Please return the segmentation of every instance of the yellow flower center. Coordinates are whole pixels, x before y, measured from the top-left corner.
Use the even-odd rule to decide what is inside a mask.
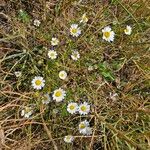
[[[70,106],[70,110],[72,110],[76,107],[73,105],[72,105]]]
[[[59,75],[62,77],[64,77],[64,74],[62,73]]]
[[[110,36],[110,32],[104,32],[104,36],[107,38],[111,37]]]
[[[56,97],[60,97],[62,94],[62,92],[61,91],[57,91],[55,94]]]
[[[75,33],[73,34],[77,33],[77,28],[73,28],[72,31],[72,33]]]
[[[53,43],[56,44],[57,44],[57,40],[53,40]]]
[[[41,83],[41,80],[36,80],[35,83],[37,86],[41,85],[42,81]]]
[[[72,137],[68,136],[66,138],[67,140],[71,140],[69,139]]]
[[[80,129],[84,129],[86,126],[84,124],[80,124]]]
[[[51,53],[51,56],[54,56],[54,53]]]
[[[78,56],[75,52],[74,55],[74,57],[77,57]]]
[[[86,106],[81,106],[81,110],[83,111],[86,111],[87,107],[86,109]]]

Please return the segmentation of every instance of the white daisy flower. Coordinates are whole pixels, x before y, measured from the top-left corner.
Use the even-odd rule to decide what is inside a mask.
[[[90,111],[90,105],[86,102],[85,102],[79,105],[79,112],[81,115],[85,115],[89,113]]]
[[[64,89],[58,88],[60,89],[56,89],[53,94],[52,96],[53,98],[56,102],[60,102],[63,101],[63,100],[66,95],[66,91],[62,90]]]
[[[35,19],[33,23],[34,25],[35,26],[39,27],[41,23],[38,19]]]
[[[90,127],[86,127],[86,128],[82,130],[82,134],[87,135],[91,135],[92,133],[92,128]]]
[[[78,27],[78,24],[72,24],[70,30],[70,34],[74,37],[78,37],[81,33],[80,27]]]
[[[49,50],[48,53],[48,57],[53,60],[54,59],[58,58],[57,57],[57,52],[53,50]]]
[[[75,138],[71,135],[68,135],[64,137],[64,141],[67,143],[72,143],[74,139]]]
[[[131,26],[129,26],[127,25],[125,30],[124,31],[126,35],[131,35],[132,30]]]
[[[60,71],[59,74],[59,78],[63,80],[65,80],[67,77],[67,72],[65,71]]]
[[[21,112],[21,116],[27,118],[29,118],[33,113],[33,111],[31,107],[27,107],[27,105]]]
[[[87,18],[86,14],[83,14],[83,15],[81,19],[80,23],[87,23],[88,22],[88,18]]]
[[[76,113],[78,110],[78,104],[74,102],[70,102],[72,103],[69,103],[67,107],[67,111],[72,114]]]
[[[45,85],[45,79],[44,81],[43,77],[37,76],[36,75],[32,81],[32,84],[33,88],[38,90],[42,89]]]
[[[80,122],[79,126],[79,130],[86,129],[84,128],[89,126],[89,122],[86,120],[81,122]]]
[[[52,38],[51,43],[51,45],[55,46],[58,45],[59,41],[57,38]]]
[[[14,72],[14,73],[16,77],[20,77],[21,75],[21,71],[18,71]]]
[[[43,104],[47,104],[50,103],[51,99],[49,94],[47,93],[48,94],[44,94],[44,96],[42,98],[42,102]]]
[[[102,38],[107,41],[109,42],[114,41],[114,37],[115,35],[114,30],[113,32],[109,26],[105,27],[103,30],[102,28],[103,36]]]
[[[80,55],[78,51],[73,51],[71,57],[73,60],[77,61],[80,57]]]
[[[92,134],[92,128],[89,127],[89,123],[86,119],[85,121],[80,122],[79,127],[79,131],[81,134],[88,135]]]

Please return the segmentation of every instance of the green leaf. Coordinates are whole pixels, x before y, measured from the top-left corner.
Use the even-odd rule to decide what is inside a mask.
[[[27,13],[26,11],[22,10],[19,11],[19,16],[18,16],[20,20],[24,23],[29,23],[30,21],[30,17]]]
[[[99,66],[99,70],[101,74],[106,80],[110,81],[114,81],[115,79],[115,78],[112,71],[109,69],[106,62],[102,62],[104,63],[101,63],[97,66]]]
[[[105,79],[109,80],[114,81],[115,79],[112,73],[110,72],[104,72],[100,73],[105,77]]]
[[[61,115],[64,117],[69,115],[67,111],[67,107],[65,103],[62,107],[61,111]]]

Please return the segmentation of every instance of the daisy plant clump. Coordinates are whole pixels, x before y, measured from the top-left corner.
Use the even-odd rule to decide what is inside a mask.
[[[64,71],[60,71],[59,74],[59,78],[63,80],[65,80],[67,77],[67,72],[63,70]]]
[[[82,16],[81,21],[80,19],[80,23],[87,23],[88,21],[88,19],[85,12]]]
[[[49,50],[48,53],[48,57],[53,60],[57,58],[57,54],[58,55],[56,51],[52,50]]]
[[[132,31],[132,30],[131,26],[127,25],[125,30],[124,31],[125,34],[127,35],[131,35]]]
[[[114,37],[115,35],[114,31],[112,31],[111,27],[108,26],[106,27],[103,29],[102,28],[103,36],[102,38],[107,41],[109,42],[113,42],[114,41]]]
[[[71,114],[75,114],[78,110],[78,104],[74,102],[70,102],[67,106],[67,111]]]
[[[78,27],[78,24],[72,24],[70,28],[70,34],[74,37],[78,37],[81,33],[80,27]]]
[[[86,102],[82,103],[79,105],[79,106],[78,110],[80,115],[87,115],[90,111],[90,105]]]
[[[33,111],[32,107],[25,106],[23,110],[21,112],[21,116],[25,118],[29,118],[33,113]]]
[[[53,100],[57,101],[55,102],[60,102],[64,100],[62,99],[64,99],[66,95],[66,91],[62,90],[64,89],[58,88],[60,89],[56,89],[53,93],[52,98],[53,96]]]
[[[92,133],[92,129],[93,128],[89,127],[89,122],[86,120],[79,123],[79,132],[84,135],[91,135]]]
[[[75,138],[71,135],[68,135],[64,137],[64,141],[67,143],[72,143],[74,139]]]
[[[35,76],[33,80],[32,81],[32,86],[33,88],[38,90],[42,89],[45,85],[45,79],[44,81],[43,77],[39,76]]]
[[[28,1],[22,0],[17,5],[17,0],[1,0],[4,7],[3,13],[1,13],[2,19],[1,38],[2,44],[0,52],[1,58],[0,65],[1,87],[1,112],[0,116],[1,124],[5,134],[8,135],[1,147],[4,149],[8,146],[15,149],[25,142],[29,140],[32,149],[42,149],[41,141],[46,149],[51,149],[66,150],[73,149],[77,150],[84,149],[97,149],[99,144],[103,147],[110,147],[110,149],[143,149],[147,150],[150,142],[148,134],[149,130],[149,116],[148,111],[149,105],[148,80],[149,76],[148,67],[149,37],[149,20],[148,9],[149,11],[148,1],[132,0],[125,1],[105,0],[100,0],[94,1],[90,0],[62,1]],[[132,110],[139,111],[131,113],[127,112],[129,105]],[[106,129],[100,115],[106,120]],[[97,114],[92,113],[92,108],[96,108]],[[116,133],[124,133],[125,138]],[[104,134],[109,137],[102,139]],[[117,6],[117,11],[112,9]],[[24,10],[17,10],[22,7]],[[86,97],[91,97],[91,99],[86,99]],[[128,100],[123,100],[125,96]],[[10,128],[15,130],[11,132]],[[128,120],[125,123],[124,119]],[[49,139],[48,138],[52,139],[52,143]]]
[[[78,51],[74,50],[71,55],[71,58],[75,61],[77,61],[80,57],[80,55]]]
[[[53,37],[51,40],[51,45],[54,46],[58,45],[59,44],[59,40],[58,39]]]

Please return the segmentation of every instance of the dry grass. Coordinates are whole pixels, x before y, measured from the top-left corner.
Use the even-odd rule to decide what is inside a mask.
[[[1,0],[0,5],[0,58],[0,81],[1,85],[0,96],[0,145],[1,149],[27,150],[34,149],[41,150],[84,150],[88,149],[95,150],[146,150],[150,149],[150,114],[149,91],[149,68],[150,64],[149,60],[150,42],[150,7],[148,1],[136,0],[92,0],[73,1],[71,0],[58,1],[53,0],[49,1],[41,0]],[[67,97],[63,103],[50,103],[47,107],[41,104],[41,97],[43,93],[50,92],[61,86],[67,91]],[[91,105],[91,112],[88,116],[72,115],[68,114],[66,110],[66,104],[72,99],[77,102],[88,101]],[[83,26],[81,36],[76,39],[72,38],[69,34],[70,23],[78,23],[81,17],[86,12],[89,19],[87,25]],[[50,40],[54,36],[61,40],[60,44],[56,49],[59,55],[58,59],[52,63],[47,57],[47,48],[51,48]],[[90,121],[90,125],[93,129],[93,134],[90,136],[83,136],[79,134],[78,127],[79,121],[86,119]],[[114,42],[110,44],[102,40],[102,34],[101,29],[108,25],[111,26],[116,34]],[[36,92],[31,86],[31,82],[35,75],[43,75],[46,81],[46,85],[42,91]],[[20,116],[20,112],[22,107],[33,103],[35,107],[33,118],[29,119],[25,119]],[[74,62],[70,59],[71,49],[78,49],[81,55],[80,61]],[[58,78],[58,72],[65,69],[68,73],[68,81],[62,81]],[[63,140],[64,136],[70,134],[75,135],[75,141],[71,144],[66,144]],[[131,36],[124,36],[123,31],[127,24],[133,26],[133,32]],[[39,28],[33,26],[33,19],[38,19],[42,22]],[[101,66],[106,63],[106,69],[98,67],[91,71],[87,70],[89,66]],[[21,77],[15,78],[14,71],[22,71]],[[102,72],[111,74],[114,79],[106,78]],[[21,8],[24,12],[24,16],[20,16],[19,11]],[[114,98],[109,95],[116,92],[118,96]],[[58,113],[54,113],[57,108]]]

